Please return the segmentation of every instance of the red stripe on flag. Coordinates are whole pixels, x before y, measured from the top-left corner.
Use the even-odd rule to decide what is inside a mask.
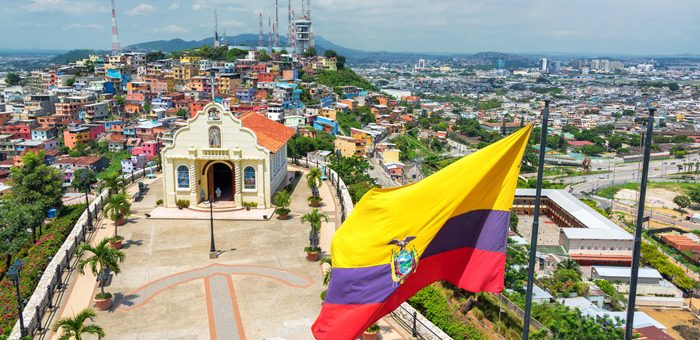
[[[420,261],[417,271],[409,276],[399,288],[382,303],[349,305],[324,303],[320,314],[312,328],[312,332],[317,339],[323,340],[328,339],[347,340],[356,339],[368,327],[382,317],[397,308],[400,304],[431,283],[440,280],[447,281],[463,289],[474,292],[498,292],[503,291],[505,262],[506,256],[500,252],[487,251],[471,248],[461,248],[441,253],[432,255]]]

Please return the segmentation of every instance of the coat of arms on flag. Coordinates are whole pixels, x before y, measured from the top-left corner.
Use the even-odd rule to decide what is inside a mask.
[[[392,278],[394,283],[401,284],[407,276],[416,270],[418,265],[418,258],[416,250],[414,245],[410,250],[406,249],[408,243],[415,239],[415,236],[408,236],[402,241],[394,239],[389,242],[390,245],[396,245],[400,247],[398,250],[392,250],[392,259],[391,263],[392,273]]]
[[[508,224],[523,153],[526,148],[532,127],[528,126],[507,137],[453,163],[432,175],[414,184],[393,188],[373,189],[362,197],[346,220],[333,237],[330,252],[333,264],[330,281],[320,315],[312,327],[313,334],[318,339],[348,340],[356,338],[362,331],[424,287],[438,280],[444,280],[471,292],[499,292],[503,290]]]

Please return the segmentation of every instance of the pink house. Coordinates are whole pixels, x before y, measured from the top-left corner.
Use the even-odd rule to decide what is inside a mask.
[[[157,141],[146,141],[141,144],[141,146],[132,148],[130,153],[135,156],[141,155],[145,155],[147,160],[150,160],[157,155],[159,151],[162,147],[162,143]]]

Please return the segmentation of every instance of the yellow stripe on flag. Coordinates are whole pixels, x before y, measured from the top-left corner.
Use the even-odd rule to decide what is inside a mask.
[[[334,267],[347,268],[372,266],[390,263],[392,247],[386,245],[392,240],[402,240],[409,236],[417,236],[410,246],[415,246],[419,256],[426,248],[436,234],[451,217],[475,210],[498,210],[507,211],[511,209],[522,157],[533,126],[529,125],[513,134],[474,153],[461,159],[417,183],[403,187],[371,190],[358,203],[352,213],[336,233],[332,241],[331,254]]]

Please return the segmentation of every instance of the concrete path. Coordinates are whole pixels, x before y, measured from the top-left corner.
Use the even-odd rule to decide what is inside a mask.
[[[149,213],[151,219],[167,219],[171,220],[176,219],[199,220],[210,220],[210,212],[206,211],[187,209],[157,207]],[[273,216],[274,208],[268,209],[255,209],[247,210],[243,209],[228,211],[214,211],[213,214],[215,220],[259,220],[268,219]]]
[[[217,275],[210,278],[205,278],[205,287],[207,299],[207,306],[210,323],[210,335],[211,339],[227,339],[236,340],[245,339],[245,335],[243,329],[233,284],[230,276]]]

